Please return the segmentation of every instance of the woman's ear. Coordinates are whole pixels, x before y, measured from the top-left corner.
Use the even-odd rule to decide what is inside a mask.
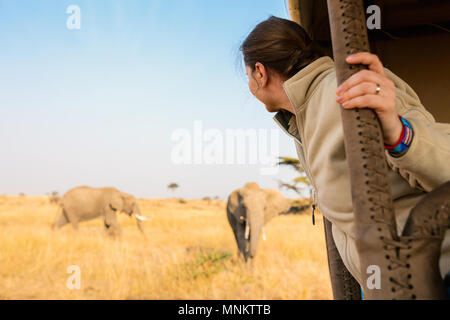
[[[262,63],[258,62],[255,65],[255,69],[253,73],[253,75],[259,87],[264,87],[267,85],[268,79],[268,74],[267,70]]]

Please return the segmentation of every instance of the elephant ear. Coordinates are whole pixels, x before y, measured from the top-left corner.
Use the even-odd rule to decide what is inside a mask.
[[[123,203],[123,207],[126,208],[132,207],[137,203],[136,198],[132,195],[125,193],[121,192],[121,196]]]
[[[234,190],[230,195],[227,202],[227,213],[232,214],[238,223],[242,223],[244,221],[239,217],[243,216],[245,219],[245,210],[243,210],[242,201],[242,195],[240,194],[240,190]]]
[[[265,215],[266,221],[270,220],[271,218],[284,212],[289,210],[290,206],[290,200],[284,197],[278,190],[272,189],[264,189],[265,194],[266,198],[266,208]]]
[[[109,205],[108,203],[109,208],[113,210],[114,211],[121,211],[123,206],[123,200],[120,194],[120,192],[113,192],[109,198]]]

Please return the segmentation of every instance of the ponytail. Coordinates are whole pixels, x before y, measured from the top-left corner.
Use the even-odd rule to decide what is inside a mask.
[[[298,24],[292,21],[272,16],[268,19],[260,23],[254,28],[241,45],[240,49],[243,55],[245,65],[250,67],[253,71],[257,62],[287,78],[291,77],[310,63],[324,55],[316,44],[310,38],[304,29]]]

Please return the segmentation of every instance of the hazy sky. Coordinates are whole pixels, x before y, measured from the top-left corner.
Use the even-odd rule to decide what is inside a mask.
[[[264,187],[277,187],[277,179],[291,180],[296,174],[287,167],[272,175],[261,175],[261,164],[206,164],[203,160],[198,164],[176,164],[172,155],[177,142],[172,139],[175,132],[192,133],[192,150],[205,151],[205,144],[195,147],[195,125],[201,124],[203,132],[209,130],[216,138],[230,129],[277,129],[279,133],[279,150],[281,155],[296,156],[294,144],[277,126],[263,106],[249,93],[243,68],[239,64],[239,44],[256,24],[272,15],[288,17],[284,0],[233,0],[223,1],[201,0],[150,0],[146,1],[90,0],[55,1],[51,0],[0,0],[0,140],[0,194],[42,194],[55,190],[63,193],[76,185],[113,186],[141,197],[172,197],[166,185],[176,181],[180,186],[174,196],[190,198],[216,195],[224,198],[234,189],[254,180]],[[70,15],[66,13],[68,5],[77,5],[81,10],[80,30],[69,30],[66,23]]]

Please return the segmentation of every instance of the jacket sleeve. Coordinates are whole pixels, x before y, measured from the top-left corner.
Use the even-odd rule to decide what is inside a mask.
[[[404,82],[394,75],[392,79],[396,83],[397,89],[397,107],[399,114],[407,120],[413,128],[414,136],[412,143],[406,153],[397,158],[391,156],[386,150],[387,161],[390,167],[408,181],[411,187],[420,189],[429,192],[445,182],[450,180],[450,124],[437,123],[432,115],[424,108],[415,92]]]

